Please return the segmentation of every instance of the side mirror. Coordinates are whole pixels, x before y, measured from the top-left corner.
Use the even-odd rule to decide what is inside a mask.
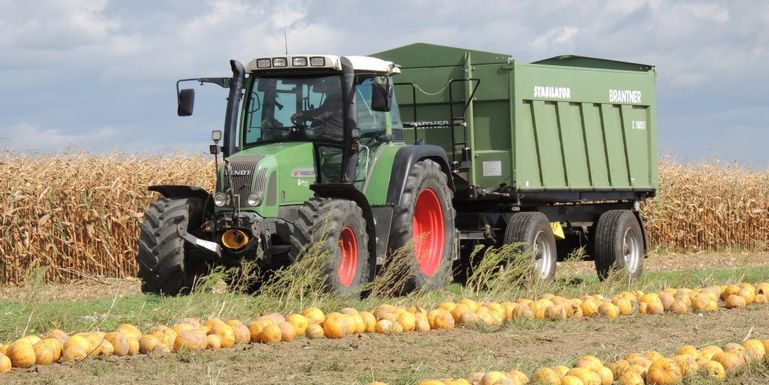
[[[373,111],[384,112],[390,111],[391,107],[392,95],[392,88],[390,84],[389,79],[384,83],[373,82],[372,87],[372,93],[371,108]]]
[[[191,116],[193,112],[194,105],[195,93],[194,89],[181,89],[178,95],[178,105],[177,112],[178,116]]]

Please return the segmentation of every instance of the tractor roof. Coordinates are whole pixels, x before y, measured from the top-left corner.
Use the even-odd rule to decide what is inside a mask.
[[[274,56],[256,58],[249,63],[246,69],[248,73],[255,73],[263,71],[275,71],[307,69],[330,69],[340,71],[342,70],[341,57],[333,55],[278,55]],[[393,74],[400,73],[400,70],[391,62],[372,57],[362,56],[346,56],[351,62],[356,72],[366,72],[388,74]]]

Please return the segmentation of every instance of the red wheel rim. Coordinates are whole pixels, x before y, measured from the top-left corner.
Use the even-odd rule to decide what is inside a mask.
[[[358,250],[357,241],[355,233],[351,227],[345,226],[341,231],[338,242],[341,254],[341,259],[337,271],[337,273],[340,283],[343,287],[347,287],[351,286],[355,278],[357,270],[358,254]]]
[[[441,263],[443,253],[445,232],[443,215],[441,203],[438,197],[432,189],[425,189],[419,193],[415,206],[412,224],[415,257],[422,273],[426,276],[430,277],[434,275],[438,269]]]

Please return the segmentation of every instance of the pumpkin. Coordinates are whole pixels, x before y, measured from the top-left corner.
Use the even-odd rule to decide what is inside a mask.
[[[567,374],[567,376],[574,376],[580,378],[580,379],[584,385],[601,385],[602,381],[600,376],[592,370],[587,368],[572,368]]]
[[[307,329],[306,334],[308,338],[315,339],[323,338],[326,335],[322,326],[318,324],[310,324]]]
[[[432,329],[445,329],[450,330],[454,328],[454,320],[450,313],[446,311],[441,311],[435,316],[434,320],[430,325]]]
[[[557,372],[555,373],[558,373],[560,378],[562,378],[567,375],[568,371],[570,370],[569,368],[563,365],[559,365],[554,367],[553,366],[553,370]]]
[[[393,332],[394,330],[394,326],[395,324],[391,321],[387,319],[382,319],[378,321],[377,320],[375,327],[375,332],[381,334],[389,334]]]
[[[445,385],[471,385],[471,383],[470,382],[466,380],[461,378],[455,379],[451,378],[453,379],[447,379],[443,381]]]
[[[526,384],[530,381],[529,380],[528,376],[522,372],[518,370],[512,370],[508,372],[507,372],[506,376],[507,378],[512,380],[519,384]]]
[[[247,326],[238,320],[233,319],[227,321],[226,324],[232,328],[235,338],[235,344],[247,344],[250,340],[250,332]]]
[[[310,307],[305,309],[302,313],[308,320],[309,324],[319,324],[325,321],[325,316],[324,312],[320,309],[316,307]]]
[[[632,314],[633,310],[633,305],[631,301],[623,297],[615,298],[612,302],[618,309],[620,315],[628,315]]]
[[[323,323],[323,328],[325,336],[328,338],[336,339],[344,337],[346,333],[346,323],[342,318],[336,317],[328,317]]]
[[[723,381],[726,375],[726,371],[722,364],[716,361],[707,361],[703,363],[700,367],[700,372],[709,377],[715,379],[719,381]]]
[[[200,321],[194,318],[184,318],[180,320],[179,320],[178,324],[185,324],[193,327],[194,328],[200,328],[203,326],[200,322]]]
[[[291,342],[295,339],[297,334],[296,329],[291,323],[287,322],[282,322],[277,325],[280,330],[281,334],[281,341],[286,342]]]
[[[615,378],[620,378],[630,366],[630,362],[624,359],[620,359],[610,363],[608,367],[612,372]]]
[[[430,379],[426,379],[428,380],[423,380],[418,383],[418,385],[444,385],[446,384],[442,381]]]
[[[35,364],[40,365],[47,365],[58,361],[61,357],[62,345],[57,339],[51,338],[46,338],[33,345],[33,349],[36,357]]]
[[[430,330],[431,328],[426,314],[424,313],[417,313],[415,316],[416,319],[415,330],[419,332],[425,332]]]
[[[598,374],[601,380],[601,385],[610,385],[614,383],[614,379],[615,379],[614,375],[611,369],[603,366],[593,371]]]
[[[166,351],[172,351],[173,347],[177,334],[174,330],[166,326],[161,325],[150,328],[147,334],[155,336],[166,348]],[[141,337],[139,340],[141,346]]]
[[[377,321],[372,312],[365,311],[360,312],[360,316],[363,321],[365,325],[365,332],[370,333],[375,333],[376,321]],[[414,314],[420,314],[421,316],[425,316],[421,313],[411,313]],[[415,319],[419,319],[419,316],[415,315]]]
[[[766,355],[766,351],[764,345],[760,340],[754,339],[749,339],[743,343],[747,356],[751,362],[755,361],[759,361],[763,359]]]
[[[135,326],[130,324],[121,324],[116,327],[115,331],[120,332],[124,334],[128,337],[138,340],[142,336],[142,332]]]
[[[695,359],[699,357],[700,357],[700,352],[695,346],[691,345],[683,345],[676,350],[676,355],[689,355],[695,358]]]
[[[124,356],[128,355],[130,347],[129,345],[128,338],[125,334],[117,331],[113,331],[106,334],[104,338],[112,345],[113,349],[113,354],[117,356]]]
[[[513,312],[513,318],[533,318],[534,314],[531,309],[527,306],[523,305],[520,305],[514,309]]]
[[[561,380],[561,385],[587,385],[578,377],[570,375],[565,375]]]
[[[235,343],[235,335],[232,327],[228,325],[220,319],[215,318],[207,320],[204,326],[208,329],[207,334],[216,334],[220,340],[220,344],[222,348],[227,348],[232,347]]]
[[[35,335],[28,335],[21,338],[24,339],[28,341],[33,345],[41,341],[41,338]]]
[[[67,333],[60,329],[54,329],[41,336],[44,339],[53,338],[58,340],[63,345],[69,337]]]
[[[488,385],[501,384],[506,377],[504,373],[497,371],[491,371],[486,373],[485,373],[478,384],[481,385]]]
[[[441,303],[437,308],[442,309],[448,312],[451,312],[457,305],[457,304],[453,302],[448,301]],[[468,300],[464,303],[474,304],[474,301],[470,300]]]
[[[685,378],[689,377],[697,373],[699,369],[699,365],[695,357],[687,354],[688,355],[676,355],[672,357],[680,369],[682,377]]]
[[[568,318],[568,314],[565,307],[561,305],[553,305],[545,308],[545,318],[549,320],[564,320]]]
[[[450,313],[456,322],[459,323],[462,314],[469,312],[470,313],[475,313],[475,311],[471,309],[468,305],[460,303],[451,310]]]
[[[579,368],[586,368],[592,370],[596,370],[599,368],[603,367],[603,363],[596,357],[587,355],[582,357],[575,363],[574,367]]]
[[[293,313],[295,314],[290,314],[287,318],[287,322],[291,323],[295,327],[297,335],[304,336],[306,332],[307,327],[310,321],[305,315],[299,314]]]
[[[675,300],[671,305],[669,310],[673,313],[678,314],[685,314],[689,312],[689,308],[687,304],[684,302],[679,300]]]
[[[276,325],[281,322],[285,322],[286,320],[285,318],[282,314],[275,312],[260,316],[259,319],[262,319],[270,321]],[[335,314],[339,314],[341,313],[337,313]]]
[[[29,339],[22,338],[11,343],[8,349],[8,357],[10,358],[13,367],[22,368],[28,368],[34,365],[36,361],[35,351],[32,344]]]
[[[560,385],[561,381],[561,377],[559,373],[552,369],[543,367],[535,370],[533,374],[531,379],[534,384],[545,385]]]
[[[101,356],[109,356],[113,355],[114,351],[114,347],[113,346],[110,342],[105,339],[102,339],[99,344],[98,354]]]
[[[213,350],[222,348],[221,347],[221,338],[216,334],[208,334],[206,337],[207,345],[206,349]]]
[[[282,332],[279,326],[271,322],[267,322],[261,330],[257,340],[262,343],[277,343],[281,341],[282,337]]]
[[[169,352],[170,350],[156,334],[148,334],[142,336],[139,340],[139,345],[140,347],[139,352],[143,354],[149,354],[156,351],[161,352]]]
[[[639,312],[643,314],[652,315],[656,315],[663,314],[665,310],[661,302],[651,302],[647,303],[641,303],[639,306]]]
[[[619,314],[619,310],[616,305],[615,305],[610,302],[604,302],[599,305],[598,312],[599,314],[607,317],[610,319],[616,319]]]
[[[729,352],[721,352],[715,354],[711,359],[720,363],[728,373],[734,373],[740,370],[745,364],[745,362],[741,355],[735,353]]]
[[[598,309],[598,303],[594,300],[591,298],[589,298],[585,300],[580,304],[580,307],[584,316],[588,317],[592,317],[593,316],[597,313]]]
[[[355,333],[359,334],[361,333],[365,333],[366,331],[367,326],[360,313],[359,313],[352,316],[352,322],[355,326],[354,334]],[[413,317],[414,316],[410,313],[406,312],[403,313],[408,314]]]
[[[709,345],[707,346],[706,346],[700,350],[701,356],[703,358],[710,360],[718,353],[724,352],[723,351],[720,347],[713,345]]]
[[[0,353],[0,374],[9,372],[10,371],[12,367],[12,363],[9,357],[2,353]]]
[[[619,377],[619,385],[643,385],[645,384],[644,380],[641,375],[632,371],[626,371],[623,375]]]
[[[72,336],[64,343],[62,351],[62,361],[79,361],[85,359],[94,348],[89,340],[85,336],[79,335]]]
[[[185,329],[179,331],[175,340],[173,350],[174,352],[178,352],[182,350],[191,351],[204,350],[207,346],[207,340],[205,331],[201,328],[194,328],[190,329]]]
[[[728,296],[725,302],[725,305],[727,309],[739,308],[743,308],[746,307],[747,303],[745,298],[738,295],[732,295]]]

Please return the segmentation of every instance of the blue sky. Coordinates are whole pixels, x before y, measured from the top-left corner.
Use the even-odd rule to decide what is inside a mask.
[[[769,66],[769,1],[556,0],[552,1],[479,1],[423,0],[376,2],[334,1],[268,1],[208,0],[170,1],[46,0],[0,1],[0,148],[49,152],[71,147],[93,151],[155,152],[164,151],[206,152],[210,130],[222,127],[226,92],[212,85],[199,90],[194,117],[176,118],[174,82],[179,78],[228,75],[230,57],[246,62],[257,56],[283,53],[283,31],[287,31],[290,53],[367,54],[415,42],[425,42],[505,53],[526,62],[562,54],[579,54],[657,65],[659,152],[683,160],[718,158],[762,167],[769,164]]]

